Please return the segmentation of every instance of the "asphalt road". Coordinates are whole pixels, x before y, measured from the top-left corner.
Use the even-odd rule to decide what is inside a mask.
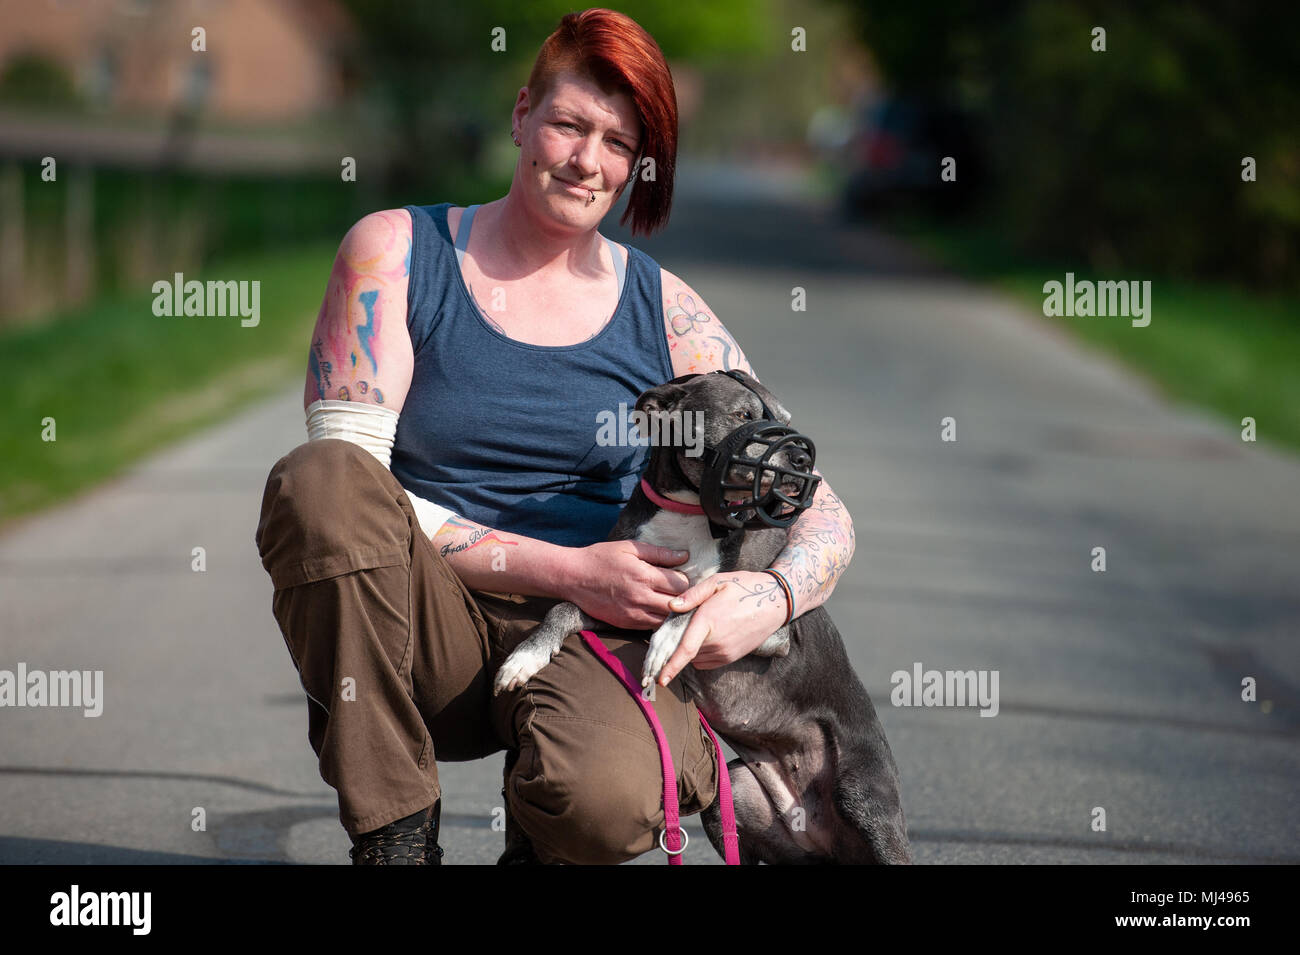
[[[763,377],[817,442],[820,466],[855,516],[857,553],[829,606],[884,723],[898,766],[918,863],[1300,862],[1300,601],[1294,584],[1300,555],[1300,458],[1241,440],[1235,428],[1165,402],[1110,361],[1082,351],[1050,321],[938,273],[917,255],[865,227],[844,225],[778,180],[686,170],[668,235],[632,241],[691,283],[734,333]],[[305,699],[270,611],[271,590],[252,540],[267,469],[304,438],[299,383],[278,397],[145,463],[126,477],[0,536],[0,668],[104,670],[104,711],[97,719],[69,709],[0,708],[0,862],[346,862],[347,840],[307,742]],[[500,800],[500,763],[495,759],[442,766],[446,864],[494,862],[502,842],[490,824]],[[999,713],[982,719],[975,708],[891,706],[891,673],[924,669],[998,671]],[[688,864],[717,862],[693,819]],[[792,287],[806,288],[807,312],[790,311]],[[943,417],[956,418],[956,442],[939,440]],[[1091,570],[1093,547],[1106,548],[1107,571]],[[206,572],[191,570],[193,548],[206,548]],[[1257,701],[1241,700],[1243,678],[1256,679]],[[1105,809],[1106,831],[1093,831],[1094,807]],[[192,827],[196,806],[207,815],[203,832]]]

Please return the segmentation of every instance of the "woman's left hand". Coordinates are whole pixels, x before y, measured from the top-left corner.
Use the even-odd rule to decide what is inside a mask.
[[[660,673],[658,683],[664,687],[689,663],[699,669],[710,669],[720,667],[746,656],[783,625],[787,611],[784,591],[772,576],[766,573],[737,571],[714,575],[682,593],[668,605],[673,612],[682,613],[697,608],[678,646]]]

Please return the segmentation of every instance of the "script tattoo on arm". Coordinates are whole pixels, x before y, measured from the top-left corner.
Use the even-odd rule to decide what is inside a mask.
[[[667,338],[675,376],[687,374],[736,369],[755,374],[736,340],[710,310],[697,293],[679,278],[666,270],[661,270],[661,282],[664,298],[664,316]]]
[[[844,504],[823,478],[811,504],[790,527],[787,544],[770,566],[785,575],[794,592],[796,616],[823,604],[828,598],[851,560],[855,547],[855,538],[852,520]]]
[[[432,540],[433,545],[443,557],[468,551],[487,543],[492,543],[504,546],[518,546],[519,542],[502,536],[500,532],[458,516],[451,516],[435,534]]]

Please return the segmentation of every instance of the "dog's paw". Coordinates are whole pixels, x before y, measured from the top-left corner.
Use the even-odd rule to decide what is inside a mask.
[[[649,687],[657,682],[661,671],[677,648],[693,614],[693,611],[683,614],[670,616],[652,636],[643,667],[642,688]]]
[[[521,687],[549,663],[552,655],[549,648],[541,646],[529,646],[525,644],[517,648],[505,661],[496,676],[493,687],[493,696]]]

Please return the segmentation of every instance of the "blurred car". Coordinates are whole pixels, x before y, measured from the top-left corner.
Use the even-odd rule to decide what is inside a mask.
[[[886,97],[858,108],[844,147],[845,183],[842,195],[844,211],[852,217],[868,216],[905,207],[939,215],[964,211],[982,183],[983,168],[970,118],[951,105],[921,100]],[[944,156],[956,159],[956,181],[943,181],[941,165]]]

